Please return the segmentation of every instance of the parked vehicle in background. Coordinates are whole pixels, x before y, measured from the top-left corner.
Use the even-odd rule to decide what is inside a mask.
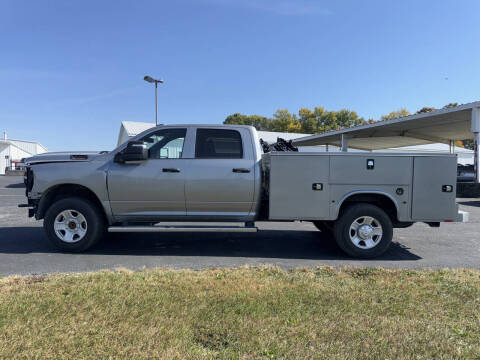
[[[12,161],[9,166],[5,167],[4,172],[5,170],[5,175],[9,176],[23,176],[25,173],[25,163],[21,162],[25,159],[19,160],[21,161],[16,160]]]
[[[20,170],[25,171],[25,158],[23,158],[19,161],[16,161],[15,164],[15,168],[16,170]]]
[[[274,151],[264,154],[256,130],[249,126],[203,125],[157,126],[147,130],[109,153],[82,152],[45,154],[27,159],[26,192],[28,199],[29,215],[44,220],[44,228],[49,239],[61,250],[76,251],[86,250],[100,240],[105,232],[155,232],[204,231],[255,232],[254,221],[311,221],[321,230],[332,234],[340,247],[350,256],[366,258],[378,256],[388,249],[392,239],[393,228],[410,226],[413,222],[425,222],[432,226],[439,226],[440,222],[466,221],[466,213],[460,212],[455,201],[456,183],[456,155],[369,153],[306,153]],[[234,222],[246,223],[243,227],[200,226],[202,222]],[[198,222],[198,227],[157,225],[161,221]]]

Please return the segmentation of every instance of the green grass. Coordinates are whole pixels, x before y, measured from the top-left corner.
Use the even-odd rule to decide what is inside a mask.
[[[152,270],[139,272],[120,271],[40,277],[9,277],[0,279],[0,358],[62,358],[195,359],[213,358],[236,359],[424,359],[480,358],[480,271],[470,270],[417,271],[370,269],[334,269],[330,268],[304,269],[286,272],[276,268],[261,268],[217,269],[201,271]]]

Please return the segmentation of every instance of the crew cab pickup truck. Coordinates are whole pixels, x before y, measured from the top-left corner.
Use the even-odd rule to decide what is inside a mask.
[[[263,152],[256,129],[247,126],[205,125],[154,126],[110,152],[47,153],[27,159],[26,184],[27,203],[19,206],[29,207],[29,216],[44,220],[43,226],[50,241],[60,249],[75,252],[84,251],[99,241],[106,232],[256,232],[255,221],[311,221],[322,231],[334,237],[340,248],[353,257],[373,258],[384,252],[391,244],[393,228],[408,227],[416,221],[439,227],[440,222],[465,221],[468,214],[459,211],[456,202],[456,155],[357,153],[343,153]],[[238,222],[246,226],[202,226],[201,222]],[[165,226],[161,222],[194,222],[197,226]]]

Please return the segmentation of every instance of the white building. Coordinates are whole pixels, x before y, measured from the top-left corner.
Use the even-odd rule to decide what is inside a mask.
[[[142,132],[155,126],[155,124],[142,122],[122,121],[118,137],[117,146],[123,143],[129,139],[129,138],[133,137]]]
[[[378,150],[373,150],[373,152],[391,152],[414,153],[449,153],[449,145],[440,143],[434,143],[432,144],[428,144],[402,147]],[[155,126],[155,124],[142,122],[123,121],[121,124],[117,145],[121,144],[140,133]],[[297,139],[302,137],[311,136],[311,134],[293,133],[270,132],[266,131],[258,131],[259,137],[268,143],[272,143],[276,142],[278,137],[288,140]],[[464,165],[469,164],[473,164],[474,160],[474,152],[471,150],[455,146],[454,151],[458,156],[458,163]],[[324,152],[326,151],[337,152],[341,150],[338,146],[328,145],[328,150],[326,145],[319,145],[317,146],[298,146],[299,152]],[[351,150],[355,151],[364,152],[361,150]]]
[[[4,175],[6,167],[10,167],[17,162],[18,162],[23,158],[30,157],[34,155],[42,153],[47,152],[46,148],[37,142],[33,142],[20,140],[8,139],[6,134],[4,131],[4,135],[0,142],[0,175]]]

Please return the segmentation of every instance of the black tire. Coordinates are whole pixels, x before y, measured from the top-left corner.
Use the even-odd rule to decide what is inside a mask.
[[[55,247],[63,251],[70,252],[83,252],[97,243],[103,236],[106,230],[106,224],[103,212],[93,203],[89,200],[76,197],[70,197],[61,199],[53,203],[49,208],[46,213],[43,226],[49,240]],[[57,230],[61,233],[58,236],[55,227],[55,219],[61,220],[63,212],[67,212],[72,209],[73,215],[78,214],[70,222],[65,217],[61,224],[75,222],[77,230],[74,229],[70,230],[69,225],[67,225],[68,229],[64,230]],[[76,231],[80,234],[74,234],[69,243],[66,236],[64,240],[59,237],[68,231],[72,233]]]
[[[351,206],[346,209],[335,223],[334,228],[334,233],[335,239],[338,245],[344,252],[353,257],[358,258],[373,258],[379,256],[387,250],[391,243],[393,235],[393,228],[391,218],[380,208],[372,204],[360,203]],[[381,236],[377,235],[367,235],[382,231]],[[367,225],[363,233],[361,229],[362,225]],[[373,221],[369,220],[373,217]],[[364,222],[362,224],[362,217]]]

